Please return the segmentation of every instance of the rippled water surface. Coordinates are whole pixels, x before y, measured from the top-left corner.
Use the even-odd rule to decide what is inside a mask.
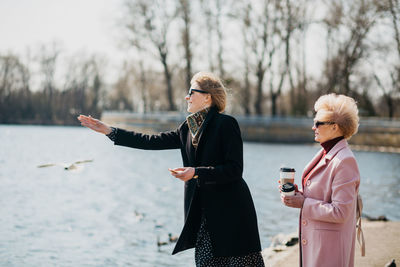
[[[182,165],[179,150],[155,151],[144,151],[115,146],[106,137],[83,128],[75,127],[0,126],[0,266],[168,266],[181,267],[194,266],[193,249],[171,257],[173,245],[167,245],[158,249],[156,240],[167,241],[169,232],[178,236],[183,225],[183,184],[169,175],[167,168]],[[245,171],[244,176],[252,192],[257,211],[263,249],[269,246],[271,237],[281,232],[296,232],[298,211],[281,205],[277,187],[278,168],[283,164],[291,165],[297,169],[296,182],[305,165],[318,150],[319,146],[245,143],[244,148]],[[365,152],[355,152],[362,174],[361,192],[363,196],[365,213],[372,216],[384,215],[393,220],[400,220],[400,154]],[[61,165],[45,168],[36,168],[42,163],[68,163],[88,159],[94,159],[89,163],[78,165],[78,169],[67,171]]]

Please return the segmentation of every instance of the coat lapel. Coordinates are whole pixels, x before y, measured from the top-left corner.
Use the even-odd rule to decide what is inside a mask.
[[[195,161],[195,149],[193,145],[192,144],[192,136],[189,131],[189,133],[187,135],[186,150],[189,161],[191,166],[194,165]]]
[[[204,137],[207,127],[207,126],[217,112],[216,108],[212,106],[209,112],[200,129],[200,133],[198,143],[197,149],[195,151],[195,162],[197,162],[197,159],[200,152],[202,148],[203,139],[205,139]]]
[[[343,139],[336,144],[325,156],[322,160],[320,160],[315,168],[311,170],[312,173],[310,175],[308,179],[312,179],[314,173],[326,165],[327,165],[328,161],[331,161],[332,159],[339,151],[348,146],[347,140]],[[323,153],[323,149],[321,149],[307,166],[304,170],[302,177],[302,182],[305,177],[310,171],[310,169],[314,166],[321,157]]]
[[[308,180],[311,180],[313,176],[314,173],[323,167],[327,164],[327,160],[326,155],[324,158],[319,161],[315,167],[315,168],[312,169],[309,177]]]
[[[305,177],[317,163],[320,159],[323,153],[323,149],[320,149],[316,154],[312,160],[307,164],[303,171],[302,177],[302,181]]]
[[[327,154],[325,158],[328,160],[330,160],[341,150],[347,147],[348,147],[348,143],[346,139],[342,139],[344,140],[339,141]]]

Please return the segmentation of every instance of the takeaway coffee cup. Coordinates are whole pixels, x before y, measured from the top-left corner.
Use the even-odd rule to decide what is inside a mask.
[[[280,168],[280,179],[281,185],[283,185],[287,183],[291,183],[294,184],[295,170],[294,168],[293,168],[284,167]]]
[[[282,185],[281,190],[281,194],[285,195],[286,196],[291,196],[295,195],[295,188],[294,184],[290,183],[284,183],[286,184]]]

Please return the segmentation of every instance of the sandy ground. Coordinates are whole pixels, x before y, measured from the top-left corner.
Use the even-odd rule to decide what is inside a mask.
[[[382,267],[393,259],[395,259],[397,266],[400,266],[400,222],[372,222],[363,220],[362,227],[366,243],[366,253],[365,257],[361,257],[360,248],[356,240],[356,246],[355,267],[362,267],[377,266]],[[266,267],[292,267],[299,266],[299,249],[297,245],[274,254],[268,259],[264,258]]]

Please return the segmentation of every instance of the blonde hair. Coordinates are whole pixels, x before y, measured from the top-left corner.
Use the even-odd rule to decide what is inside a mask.
[[[324,120],[330,121],[336,123],[343,134],[344,138],[349,139],[358,132],[359,122],[358,109],[355,101],[353,98],[343,95],[337,95],[333,93],[319,97],[314,106],[315,111],[324,118]]]
[[[220,113],[224,111],[226,106],[226,101],[227,95],[226,90],[223,84],[219,78],[215,75],[211,73],[205,72],[198,72],[192,77],[191,82],[191,83],[195,82],[199,85],[200,89],[201,89],[207,92],[211,95],[212,102],[212,106],[216,106],[218,110]]]

